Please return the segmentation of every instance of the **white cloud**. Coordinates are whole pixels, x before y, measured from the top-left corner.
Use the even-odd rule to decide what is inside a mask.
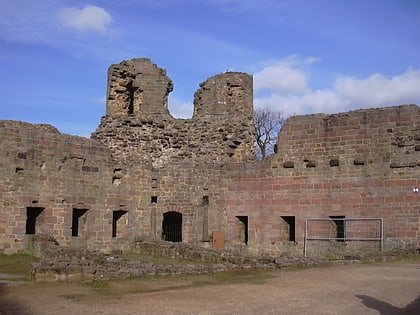
[[[193,104],[191,103],[186,102],[182,103],[178,102],[178,100],[170,95],[169,98],[169,110],[171,114],[174,118],[181,118],[185,119],[187,118],[191,118],[193,113]]]
[[[412,103],[420,105],[420,69],[410,69],[400,74],[390,77],[377,73],[364,78],[357,78],[349,76],[339,76],[331,85],[319,90],[315,90],[307,86],[308,76],[304,69],[297,63],[285,69],[278,67],[268,67],[256,73],[254,77],[255,92],[262,88],[269,89],[270,93],[260,96],[256,93],[254,102],[256,106],[267,106],[274,109],[282,110],[288,114],[327,113],[334,113],[363,108],[388,106]],[[281,78],[282,74],[286,78]]]
[[[102,34],[106,34],[108,26],[112,20],[111,15],[105,9],[95,6],[89,5],[81,9],[72,7],[70,8],[65,8],[59,11],[58,15],[58,19],[62,26],[67,27],[65,28],[73,29],[79,32],[91,31],[98,32]]]
[[[77,9],[71,8],[63,9],[63,1],[51,0],[24,0],[0,1],[0,39],[10,43],[16,43],[44,45],[51,47],[57,47],[68,52],[77,58],[82,58],[87,55],[95,56],[95,58],[101,58],[110,63],[118,59],[121,51],[127,51],[123,45],[120,29],[110,27],[112,20],[110,14],[101,8],[89,6],[82,9]],[[86,34],[94,36],[79,36],[82,31],[91,31]],[[96,35],[101,34],[106,35],[107,39],[105,42],[102,37]],[[63,29],[71,30],[71,32],[63,32]]]
[[[319,58],[311,57],[301,60],[298,56],[292,55],[284,59],[272,62],[266,64],[264,68],[254,74],[254,90],[257,92],[261,90],[270,90],[282,93],[301,93],[307,91],[307,76],[303,69],[307,65],[319,61]]]
[[[378,73],[370,76],[364,79],[357,79],[350,77],[339,77],[334,84],[334,89],[338,95],[354,103],[360,103],[362,104],[366,102],[373,104],[386,104],[404,101],[416,100],[420,100],[420,70],[414,70],[410,69],[403,73],[390,78],[388,78]]]
[[[274,65],[265,68],[258,72],[254,74],[254,89],[257,91],[261,90],[268,89],[275,91],[288,93],[295,92],[301,92],[306,90],[306,76],[300,70],[294,69],[290,67],[282,65]]]

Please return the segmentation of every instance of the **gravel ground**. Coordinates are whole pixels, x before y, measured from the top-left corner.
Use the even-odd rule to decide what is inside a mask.
[[[102,314],[122,315],[127,314],[352,314],[420,314],[420,260],[415,261],[372,264],[357,264],[314,268],[290,271],[272,271],[259,279],[230,284],[218,285],[213,284],[210,276],[202,275],[142,280],[114,281],[102,286],[73,283],[0,283],[0,314],[38,315],[51,314],[69,314],[73,315]]]

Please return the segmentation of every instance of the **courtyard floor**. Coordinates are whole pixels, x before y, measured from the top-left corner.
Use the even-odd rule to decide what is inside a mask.
[[[224,281],[222,275],[190,275],[129,280],[87,284],[73,283],[0,283],[0,314],[38,315],[51,314],[69,314],[73,315],[102,314],[122,315],[127,314],[352,314],[420,314],[420,259],[403,262],[398,262],[367,264],[355,264],[304,269],[255,272],[244,272],[229,276]]]

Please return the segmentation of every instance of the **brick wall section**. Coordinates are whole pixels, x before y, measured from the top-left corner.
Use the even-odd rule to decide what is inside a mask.
[[[2,232],[1,247],[4,252],[20,251],[28,246],[31,236],[26,234],[27,208],[45,208],[36,220],[36,234],[50,235],[62,245],[107,249],[116,246],[128,247],[127,241],[119,243],[120,239],[111,237],[113,210],[129,211],[122,219],[126,224],[124,238],[130,239],[140,235],[148,236],[150,232],[150,219],[144,220],[145,210],[150,204],[150,191],[151,169],[140,165],[128,169],[112,162],[110,151],[98,142],[89,139],[59,134],[55,129],[23,123],[2,121],[0,126],[2,137],[1,141],[2,155],[0,160],[2,173],[0,181],[1,197],[0,219]],[[79,232],[77,237],[72,236],[72,209],[88,209],[79,224]],[[132,185],[132,182],[148,183],[146,185]]]
[[[412,192],[412,187],[420,184],[417,170],[417,179],[387,179],[369,178],[361,179],[356,177],[338,178],[327,178],[313,174],[294,176],[284,176],[274,178],[270,175],[263,175],[256,170],[254,174],[241,175],[229,181],[227,203],[228,210],[227,227],[227,239],[233,242],[233,245],[242,245],[237,235],[239,223],[235,216],[249,216],[249,238],[248,247],[253,251],[269,250],[293,253],[295,250],[302,252],[303,248],[305,218],[315,217],[344,216],[348,218],[362,218],[371,217],[384,219],[384,228],[385,244],[388,249],[397,246],[418,245],[420,233],[419,228],[419,195]],[[281,216],[296,216],[296,244],[289,242],[285,224]]]
[[[302,250],[304,235],[304,219],[310,217],[327,217],[332,216],[384,218],[385,245],[389,247],[413,245],[419,247],[420,235],[420,195],[413,192],[413,188],[420,186],[420,108],[414,105],[377,109],[362,110],[333,115],[312,115],[291,117],[284,125],[278,141],[279,153],[266,162],[237,166],[229,172],[231,177],[228,183],[228,238],[238,245],[237,216],[249,216],[249,246],[258,252],[262,248],[272,248],[275,252],[281,247],[283,251],[294,246]],[[281,216],[296,216],[296,244],[287,241],[287,230]]]
[[[377,109],[358,110],[345,113],[329,115],[321,114],[291,117],[283,127],[278,140],[279,156],[282,162],[292,161],[297,169],[303,169],[314,164],[315,168],[329,170],[331,164],[340,164],[340,175],[343,171],[352,174],[356,174],[354,165],[363,165],[371,169],[377,166],[381,169],[384,164],[397,168],[417,167],[419,161],[420,141],[420,109],[415,105],[402,106]]]
[[[129,250],[135,238],[160,240],[162,236],[162,224],[164,213],[171,211],[181,213],[183,217],[182,232],[184,242],[209,244],[210,231],[224,229],[225,216],[224,201],[225,196],[224,169],[217,165],[210,165],[193,167],[188,163],[174,165],[166,169],[152,169],[151,165],[143,164],[128,166],[114,162],[109,149],[94,140],[61,134],[53,127],[46,125],[35,125],[13,121],[0,121],[1,142],[0,213],[0,248],[2,252],[9,253],[24,251],[32,246],[33,234],[27,234],[27,208],[43,209],[36,219],[34,235],[45,235],[50,237],[61,245],[81,248],[98,249],[108,252],[114,249]],[[79,220],[78,236],[72,236],[73,209],[88,210]],[[114,210],[124,213],[118,222],[116,236],[112,236]],[[157,197],[156,203],[152,203],[152,197]],[[204,203],[205,196],[209,202]]]

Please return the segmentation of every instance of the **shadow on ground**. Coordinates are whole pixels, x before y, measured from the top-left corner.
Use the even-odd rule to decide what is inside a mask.
[[[2,283],[0,283],[0,315],[27,315],[32,314],[29,308],[25,307],[18,302],[17,301],[13,296],[8,295],[7,289],[7,285]]]
[[[396,307],[388,303],[369,296],[363,295],[355,295],[360,299],[363,304],[369,308],[376,310],[382,315],[416,315],[420,314],[420,296],[413,301],[405,307],[403,308]]]

